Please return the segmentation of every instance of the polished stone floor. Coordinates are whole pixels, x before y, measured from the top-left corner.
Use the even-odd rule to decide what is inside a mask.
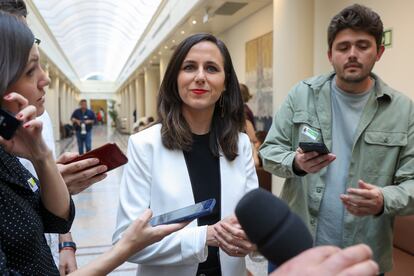
[[[77,256],[78,267],[83,266],[103,252],[111,246],[111,239],[115,226],[118,201],[118,192],[122,171],[122,167],[108,173],[107,178],[100,182],[95,184],[81,193],[73,197],[76,207],[76,217],[71,230],[73,238],[78,245]],[[109,142],[115,142],[126,153],[128,138],[129,136],[118,133],[112,128],[105,125],[93,127],[92,149]],[[76,139],[68,138],[57,143],[57,153],[64,151],[77,151]],[[266,270],[267,262],[254,263],[248,260],[248,266],[250,271],[256,276],[267,275]],[[109,275],[135,275],[136,265],[131,263],[125,263]]]

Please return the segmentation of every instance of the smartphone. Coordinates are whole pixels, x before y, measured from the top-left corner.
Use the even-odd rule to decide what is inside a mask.
[[[100,161],[98,165],[105,165],[108,167],[108,171],[112,170],[127,163],[128,161],[127,157],[126,157],[115,143],[107,143],[107,144],[92,150],[79,156],[72,160],[66,163],[67,164],[82,160],[89,158],[96,158]]]
[[[216,200],[213,198],[182,208],[157,216],[153,217],[149,222],[151,226],[155,226],[163,224],[169,224],[183,222],[188,221],[211,214],[216,203]]]
[[[21,124],[21,121],[17,120],[13,115],[5,110],[0,108],[0,136],[7,140],[10,140],[13,136],[18,128]]]
[[[331,152],[329,150],[324,143],[318,142],[301,142],[300,141],[299,146],[304,152],[309,152],[313,151],[317,152],[321,154],[327,154]]]

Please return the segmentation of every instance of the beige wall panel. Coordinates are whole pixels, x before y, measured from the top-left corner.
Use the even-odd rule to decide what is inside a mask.
[[[246,70],[245,65],[246,56],[245,49],[246,42],[272,31],[273,27],[273,5],[269,5],[243,20],[225,32],[218,35],[225,43],[229,50],[237,76],[240,82],[246,82],[245,74]]]

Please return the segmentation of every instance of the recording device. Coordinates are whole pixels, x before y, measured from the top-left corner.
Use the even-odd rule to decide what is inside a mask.
[[[317,152],[321,154],[326,154],[330,153],[329,149],[327,147],[324,143],[320,142],[299,142],[299,147],[305,152],[311,152],[313,151]]]
[[[13,136],[18,128],[21,124],[22,123],[18,120],[11,114],[5,110],[1,108],[0,109],[0,136],[7,140],[10,140]]]
[[[99,165],[106,165],[109,171],[127,163],[128,161],[127,157],[126,157],[115,143],[108,143],[104,145],[88,152],[81,155],[66,163],[67,164],[90,158],[95,158],[99,159]]]
[[[270,261],[278,266],[295,256],[312,247],[313,242],[312,236],[302,220],[295,214],[291,212],[288,206],[281,200],[271,193],[259,188],[251,191],[242,198],[237,205],[235,212],[239,222],[251,242],[257,245],[259,252]]]
[[[153,217],[150,221],[150,225],[155,226],[163,224],[169,224],[183,222],[188,221],[211,214],[215,205],[216,200],[213,198],[182,208],[157,216]]]

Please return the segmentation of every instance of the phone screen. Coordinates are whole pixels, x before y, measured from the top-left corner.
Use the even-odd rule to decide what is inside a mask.
[[[201,202],[170,212],[151,218],[150,225],[154,226],[162,224],[168,224],[186,221],[190,221],[196,218],[210,214],[212,211],[216,202],[215,199],[211,199]]]

